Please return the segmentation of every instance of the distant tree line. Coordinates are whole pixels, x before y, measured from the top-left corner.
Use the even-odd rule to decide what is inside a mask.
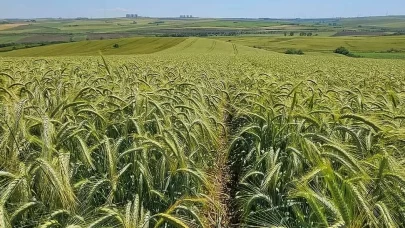
[[[391,35],[396,36],[401,35],[405,35],[405,31],[400,31],[402,32],[396,32],[393,34],[388,34]]]
[[[156,37],[199,37],[218,36],[237,36],[243,33],[231,32],[208,32],[210,33],[204,32],[196,32],[198,33],[192,32],[194,33],[171,33],[161,34],[157,34]]]
[[[339,47],[333,51],[335,52],[333,53],[344,55],[350,57],[361,57],[359,56],[354,54],[347,49],[348,48],[343,47]]]
[[[6,43],[0,44],[0,52],[5,52],[19,49],[23,49],[35,47],[48,45],[53,44],[68,43],[65,41],[53,41],[49,42],[44,42],[26,43]]]
[[[302,50],[298,49],[289,49],[285,51],[285,54],[294,55],[303,55],[304,53]]]
[[[299,36],[313,36],[313,33],[311,32],[301,32],[300,31]],[[285,33],[284,31],[284,36],[289,36],[287,35],[291,36],[294,36],[295,34],[296,33],[292,31],[288,33],[287,30]],[[317,34],[314,35],[317,36]]]
[[[300,34],[298,35],[303,36],[312,36],[313,35],[312,32],[307,32],[309,33],[304,32],[300,32]]]
[[[183,31],[176,32],[170,33],[171,32],[157,34],[154,36],[159,37],[197,37],[218,36],[235,36],[251,34],[283,34],[283,32],[285,36],[290,35],[288,36],[293,36],[297,33],[293,31],[289,32],[277,31],[234,31],[236,30],[231,31],[221,30],[215,31],[209,30],[211,31],[205,31],[201,30],[189,31],[185,30]],[[300,36],[314,36],[313,32],[299,32]],[[160,31],[156,31],[156,33],[158,32]],[[316,33],[315,36],[317,35]]]

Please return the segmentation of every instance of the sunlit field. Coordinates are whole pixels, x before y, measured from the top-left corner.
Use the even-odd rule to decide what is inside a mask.
[[[404,227],[405,183],[405,121],[405,72],[403,60],[380,60],[323,55],[290,56],[214,39],[188,38],[164,47],[149,44],[152,51],[129,55],[53,57],[0,57],[0,227],[143,227],[229,227],[236,224],[240,227]],[[11,53],[38,53],[32,48]],[[112,43],[107,45],[113,54]],[[126,48],[123,40],[119,48]]]

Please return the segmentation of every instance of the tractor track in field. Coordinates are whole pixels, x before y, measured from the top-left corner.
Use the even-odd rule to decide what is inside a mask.
[[[215,48],[217,43],[215,40],[212,42],[212,44],[208,50],[208,52],[212,52]]]
[[[236,44],[232,44],[233,46],[234,53],[236,56],[239,52],[237,47]]]
[[[185,46],[184,46],[182,50],[185,50],[189,48],[194,44],[196,43],[198,39],[193,39],[190,43]]]

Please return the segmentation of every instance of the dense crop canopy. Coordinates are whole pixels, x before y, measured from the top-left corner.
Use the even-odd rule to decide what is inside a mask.
[[[350,59],[336,57],[292,56],[245,50],[235,45],[230,47],[230,54],[209,53],[198,55],[186,52],[179,54],[164,53],[134,57],[98,57],[27,59],[0,59],[0,227],[220,227],[238,226],[245,227],[404,227],[405,183],[404,129],[405,111],[404,101],[405,73],[402,61]]]

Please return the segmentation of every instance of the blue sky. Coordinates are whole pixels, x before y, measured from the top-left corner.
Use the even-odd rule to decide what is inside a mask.
[[[319,17],[345,17],[377,15],[405,15],[405,0],[312,0],[146,0],[142,1],[138,0],[29,0],[0,0],[0,18],[18,18],[53,17],[119,17],[129,13],[137,13],[144,16],[157,16],[161,17],[170,16],[178,16],[182,14],[190,14],[201,17],[248,17],[255,18],[260,17],[283,18],[294,18],[298,17],[302,18]]]

